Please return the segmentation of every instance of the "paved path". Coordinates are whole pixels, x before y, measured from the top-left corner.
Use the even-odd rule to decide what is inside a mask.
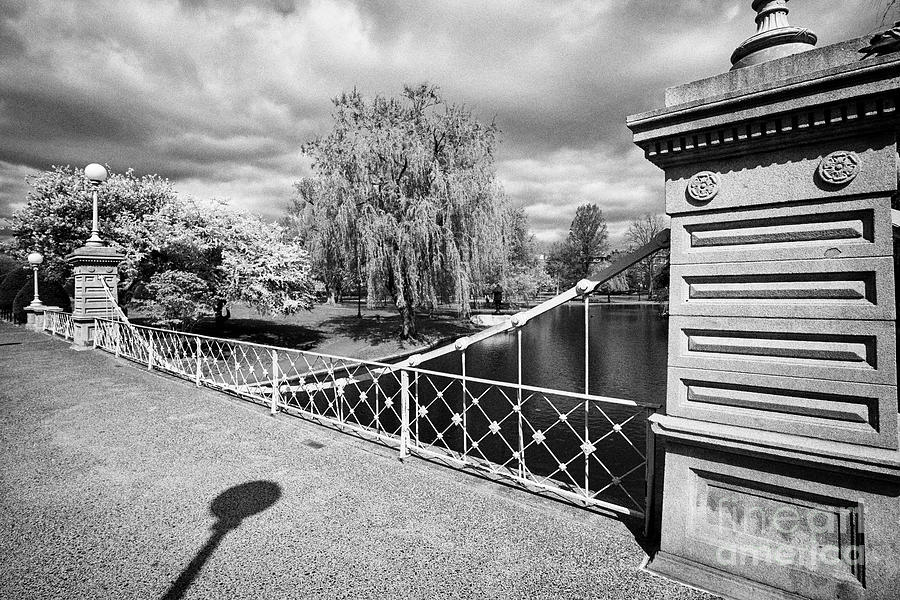
[[[416,459],[399,462],[392,451],[289,416],[269,417],[264,408],[144,370],[99,351],[73,352],[65,342],[0,323],[0,598],[387,598],[699,598],[703,595],[636,570],[644,555],[627,528],[618,521],[591,514]]]

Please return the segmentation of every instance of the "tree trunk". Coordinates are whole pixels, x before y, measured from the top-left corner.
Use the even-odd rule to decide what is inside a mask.
[[[413,309],[407,305],[399,308],[401,320],[401,340],[416,339],[417,333],[415,315]]]

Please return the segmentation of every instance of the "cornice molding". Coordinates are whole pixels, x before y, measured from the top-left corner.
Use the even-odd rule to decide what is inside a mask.
[[[847,134],[859,133],[862,128],[870,127],[877,128],[884,126],[887,119],[891,126],[897,127],[897,106],[900,101],[900,92],[894,91],[812,107],[803,107],[758,117],[727,122],[711,127],[702,127],[656,136],[651,132],[634,142],[643,149],[647,159],[659,165],[668,164],[699,151],[709,155],[710,151],[735,152],[746,152],[748,144],[758,145],[761,149],[770,142],[783,144],[789,136],[802,135],[812,142],[827,129],[829,135],[834,136],[836,128],[848,128]]]

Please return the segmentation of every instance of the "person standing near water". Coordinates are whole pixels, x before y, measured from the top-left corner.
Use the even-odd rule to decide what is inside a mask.
[[[503,291],[501,286],[498,282],[493,289],[493,297],[495,312],[495,314],[500,314],[502,302],[502,295]]]

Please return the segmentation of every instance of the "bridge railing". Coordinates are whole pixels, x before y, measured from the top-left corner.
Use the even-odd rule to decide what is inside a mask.
[[[285,411],[396,448],[401,458],[411,455],[436,460],[581,505],[635,517],[643,517],[651,491],[646,472],[652,470],[653,440],[647,431],[646,418],[658,405],[526,385],[484,379],[458,375],[427,370],[418,366],[381,363],[140,326],[117,320],[97,319],[94,346],[145,366],[266,405],[272,412]]]
[[[71,313],[62,312],[57,310],[53,311],[48,310],[43,313],[43,330],[57,336],[70,340],[74,340],[74,326]]]

